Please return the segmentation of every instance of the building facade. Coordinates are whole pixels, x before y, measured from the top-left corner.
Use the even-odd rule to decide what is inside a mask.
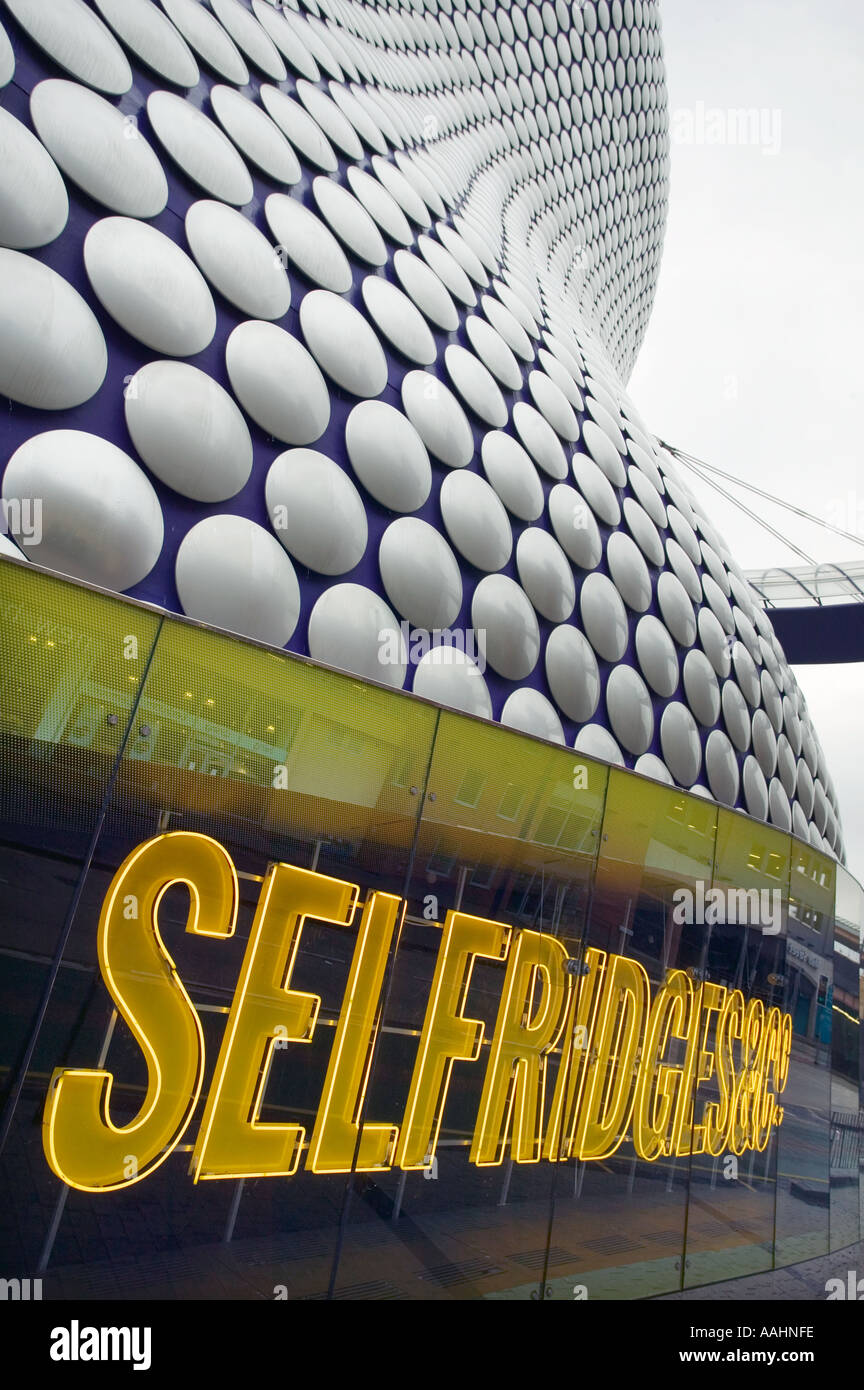
[[[3,972],[2,1277],[41,1277],[53,1297],[633,1298],[782,1265],[849,1244],[859,1236],[859,887],[847,870],[836,796],[815,728],[758,595],[625,392],[652,302],[666,218],[669,142],[658,6],[648,3],[305,4],[6,0],[0,31],[0,392],[9,400],[2,424],[0,898]]]

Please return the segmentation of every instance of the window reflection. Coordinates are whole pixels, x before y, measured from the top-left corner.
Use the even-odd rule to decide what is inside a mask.
[[[2,1017],[0,1062],[9,1073],[29,1039],[36,1043],[8,1142],[12,1168],[31,1175],[38,1201],[12,1200],[17,1226],[2,1248],[34,1268],[42,1254],[66,1295],[110,1289],[154,1258],[154,1288],[185,1266],[189,1294],[218,1255],[228,1296],[284,1288],[289,1298],[514,1298],[633,1298],[784,1264],[848,1245],[859,1234],[861,888],[825,854],[713,803],[532,740],[48,578],[7,566],[14,602],[6,606],[0,672],[0,799],[4,830],[0,930],[12,1003]],[[273,1051],[260,1115],[266,1123],[303,1125],[307,1134],[294,1177],[192,1184],[186,1142],[142,1184],[116,1196],[122,1220],[104,1222],[99,1196],[68,1190],[30,1159],[52,1067],[103,1064],[115,1075],[117,1116],[133,1115],[146,1076],[140,1048],[114,1013],[97,965],[95,926],[109,881],[122,860],[146,839],[176,828],[217,837],[239,869],[241,902],[236,936],[217,943],[185,934],[186,889],[170,889],[160,907],[160,925],[205,1031],[207,1093],[268,865],[279,861],[358,885],[360,915],[376,890],[404,903],[380,968],[380,992],[364,1013],[364,1089],[353,1123],[403,1127],[446,933],[456,914],[481,920],[501,941],[455,970],[452,1011],[483,1026],[483,1043],[458,1055],[417,1163],[312,1173],[308,1151],[353,968],[356,928],[307,919],[290,983],[322,1001],[311,1041]],[[759,1105],[720,1120],[762,1037],[771,1040]],[[68,906],[80,883],[80,900],[38,1037],[31,1027]],[[81,873],[119,749],[124,748],[87,874]],[[791,1023],[789,1081],[781,1091],[781,1015]],[[138,665],[131,673],[124,645],[138,623]],[[522,1057],[533,1029],[544,1050]],[[34,603],[46,619],[30,642]],[[736,1080],[718,1074],[724,1056]]]
[[[705,980],[741,997],[758,1031],[759,1019],[768,1020],[772,1010],[783,1011],[782,970],[789,890],[790,838],[722,808],[718,812],[716,846],[711,883],[713,911],[706,911],[701,966]],[[713,1155],[693,1154],[690,1159],[690,1186],[685,1263],[685,1284],[699,1285],[772,1267],[776,1164],[781,1124],[764,1136],[764,1147],[742,1147],[734,1142],[731,1131],[723,1151]],[[697,1107],[720,1103],[719,1077],[716,1073],[698,1087]],[[732,1054],[739,1069],[748,1067],[746,1040],[735,1044]]]
[[[858,1241],[860,1233],[859,1188],[861,1112],[860,1103],[860,952],[861,930],[864,919],[864,896],[860,887],[843,868],[838,866],[836,899],[833,922],[833,983],[821,1007],[830,1013],[831,1090],[830,1095],[830,1249],[837,1250]]]

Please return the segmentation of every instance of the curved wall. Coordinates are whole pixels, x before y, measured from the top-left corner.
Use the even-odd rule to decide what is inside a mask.
[[[564,4],[423,3],[397,7],[312,0],[300,10],[259,0],[167,1],[5,1],[0,42],[0,292],[5,310],[0,359],[3,531],[0,544],[44,566],[572,747],[746,812],[843,859],[836,793],[804,700],[756,593],[625,392],[653,299],[666,216],[669,142],[658,5],[637,0]]]

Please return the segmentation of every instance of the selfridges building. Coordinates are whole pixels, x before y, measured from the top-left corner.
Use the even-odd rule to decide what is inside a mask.
[[[758,595],[625,389],[650,316],[667,216],[670,145],[659,6],[646,0],[415,0],[387,6],[351,0],[6,0],[0,11],[0,615],[0,954],[3,970],[0,1275],[42,1280],[46,1298],[639,1298],[788,1264],[849,1245],[859,1237],[859,886],[847,871],[836,794],[808,708]]]

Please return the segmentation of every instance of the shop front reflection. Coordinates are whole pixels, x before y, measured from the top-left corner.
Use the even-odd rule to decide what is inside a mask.
[[[7,1079],[32,1043],[6,1149],[6,1262],[44,1268],[67,1296],[131,1296],[143,1286],[242,1297],[457,1299],[635,1298],[791,1263],[859,1238],[859,953],[862,891],[835,862],[800,841],[701,798],[584,759],[578,754],[206,631],[16,568],[8,582],[38,587],[40,612],[61,614],[74,639],[37,660],[7,625],[0,719],[4,894],[0,917],[10,1008],[1,1037]],[[134,1116],[148,1079],[141,1051],[105,990],[95,950],[100,907],[116,869],[142,842],[179,831],[217,839],[238,868],[239,914],[233,937],[210,941],[185,932],[189,890],[170,888],[160,906],[160,927],[201,1022],[206,1055],[201,1104],[185,1141],[144,1181],[114,1194],[71,1192],[49,1172],[38,1138],[52,1069],[102,1066],[114,1076],[118,1118]],[[308,917],[292,964],[290,987],[321,1000],[313,1035],[270,1051],[259,1119],[306,1130],[293,1177],[242,1175],[194,1184],[188,1169],[269,867],[278,862],[358,886],[357,920],[350,927]],[[489,923],[499,947],[465,960],[451,980],[452,1006],[483,1039],[456,1056],[409,1153],[408,1130],[445,937],[455,914]],[[769,1057],[759,1142],[745,1142],[724,1109],[748,1068],[736,1030],[749,1017],[756,1033],[784,1014],[791,1020],[791,1056],[780,1125],[768,1123],[779,1062]],[[358,1146],[347,1164],[313,1161],[317,1121],[336,1053],[362,1043],[345,1122],[390,1127],[386,1162],[365,1163]],[[375,893],[401,904],[375,966],[375,1003],[345,1022],[359,924]],[[133,696],[122,643],[138,623],[141,684]],[[54,950],[63,944],[44,1019],[35,1025]],[[534,1031],[542,1044],[529,1056],[499,1045]],[[664,1026],[649,1037],[653,1007]],[[727,1053],[738,1079],[721,1074]]]

